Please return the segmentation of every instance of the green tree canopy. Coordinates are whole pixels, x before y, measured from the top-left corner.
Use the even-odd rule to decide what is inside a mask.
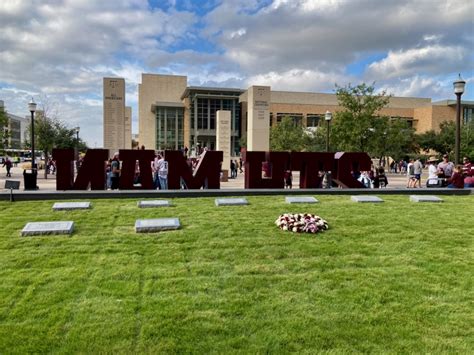
[[[7,131],[8,123],[8,116],[3,106],[1,107],[0,108],[0,150],[2,150],[3,151],[6,147],[7,149],[8,129]]]
[[[414,130],[402,119],[395,119],[380,115],[380,110],[389,104],[390,96],[384,91],[376,95],[374,86],[363,83],[356,86],[336,87],[336,93],[339,104],[344,110],[335,113],[331,129],[331,150],[350,151],[363,151],[374,157],[380,158],[389,155],[396,159],[414,150]]]
[[[301,151],[303,148],[303,139],[305,134],[304,129],[300,124],[296,123],[289,117],[284,117],[282,121],[271,127],[270,134],[270,149],[273,151]]]
[[[440,130],[436,133],[433,129],[418,135],[417,134],[416,139],[421,149],[426,152],[433,150],[440,154],[454,154],[455,146],[455,138],[456,126],[455,122],[444,121],[440,125]],[[461,156],[467,156],[473,159],[474,157],[474,121],[471,121],[461,126],[461,141],[460,152]]]

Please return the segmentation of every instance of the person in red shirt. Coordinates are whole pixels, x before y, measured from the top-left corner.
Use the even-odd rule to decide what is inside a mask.
[[[462,166],[458,165],[459,166],[456,166],[452,175],[447,181],[448,185],[448,188],[464,188],[464,177],[462,173]]]
[[[474,187],[474,167],[468,157],[464,157],[463,159],[464,167],[463,165],[464,183],[464,187]]]

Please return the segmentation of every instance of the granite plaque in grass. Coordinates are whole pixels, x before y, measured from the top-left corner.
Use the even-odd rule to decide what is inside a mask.
[[[415,202],[433,202],[437,203],[442,202],[444,201],[440,198],[435,196],[425,195],[410,195],[410,201]]]
[[[139,201],[138,203],[138,207],[141,208],[147,208],[166,207],[170,207],[171,205],[169,201],[165,200],[153,200],[145,201],[147,200],[143,201]]]
[[[360,195],[356,195],[358,196],[351,196],[351,200],[355,202],[362,203],[379,203],[384,202],[382,199],[376,196],[372,196],[368,195],[369,196]]]
[[[138,233],[150,233],[162,231],[180,229],[180,222],[178,218],[161,218],[159,219],[148,219],[136,220],[135,227],[135,231]]]
[[[57,234],[64,235],[68,235],[72,234],[74,227],[74,221],[55,221],[53,222],[28,222],[21,232],[22,236],[47,235]]]
[[[91,203],[89,202],[58,202],[53,205],[53,210],[57,211],[64,210],[73,210],[90,209]]]
[[[293,204],[298,204],[302,203],[309,204],[320,202],[317,199],[311,196],[287,196],[289,197],[285,197],[285,199],[286,203]]]
[[[216,206],[233,206],[244,205],[248,205],[248,201],[244,198],[217,198],[219,199],[215,199],[215,202]]]

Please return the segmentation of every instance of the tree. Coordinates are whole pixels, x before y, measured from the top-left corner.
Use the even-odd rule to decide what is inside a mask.
[[[416,149],[413,144],[414,130],[408,126],[407,122],[400,119],[394,119],[386,116],[382,116],[378,113],[389,103],[390,97],[385,91],[376,95],[374,84],[370,85],[363,83],[356,86],[336,87],[336,93],[339,104],[344,110],[335,113],[331,130],[331,142],[332,150],[349,151],[362,151],[381,160],[385,156],[389,155],[397,159],[401,156]]]
[[[0,108],[0,150],[2,150],[3,151],[6,147],[7,149],[9,133],[8,132],[8,116],[3,106],[1,107]]]
[[[423,133],[416,136],[416,139],[421,149],[426,152],[433,150],[440,154],[454,154],[455,146],[455,138],[456,126],[455,122],[444,121],[440,125],[439,133],[432,130]],[[461,126],[461,138],[460,155],[465,156],[474,157],[474,122],[472,120]]]
[[[47,162],[52,152],[52,148],[78,148],[79,151],[86,151],[87,146],[79,137],[79,141],[75,134],[75,130],[67,127],[64,123],[57,118],[51,118],[46,115],[44,111],[40,111],[35,117],[35,141],[37,148],[43,152],[46,162]],[[45,178],[47,178],[47,171],[45,168]],[[31,133],[31,125],[29,129]]]
[[[301,151],[303,147],[304,129],[301,125],[296,123],[289,117],[284,117],[281,122],[272,127],[270,131],[270,149],[274,151]]]

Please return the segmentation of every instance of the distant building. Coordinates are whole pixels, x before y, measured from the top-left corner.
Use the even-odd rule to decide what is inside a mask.
[[[7,133],[7,137],[6,141],[5,148],[10,149],[23,149],[26,141],[29,137],[27,136],[28,132],[27,133],[30,122],[30,119],[14,115],[7,112],[8,124],[4,127],[0,127],[2,129]],[[5,110],[4,102],[0,99],[0,110]]]
[[[180,149],[186,145],[190,150],[205,147],[216,149],[216,132],[215,128],[216,110],[227,110],[231,112],[231,150],[234,155],[239,151],[241,139],[251,138],[253,142],[248,141],[246,146],[267,147],[269,127],[281,121],[286,116],[293,118],[296,122],[311,130],[317,129],[324,121],[325,111],[336,112],[342,110],[335,94],[303,92],[275,91],[268,86],[253,86],[246,90],[235,88],[218,88],[187,86],[187,76],[151,74],[142,74],[142,81],[138,88],[139,98],[139,130],[140,144],[149,149]],[[456,100],[447,100],[434,102],[429,98],[401,97],[391,97],[387,106],[381,110],[380,114],[405,120],[419,133],[431,130],[439,131],[439,123],[445,121],[454,121],[456,116]],[[474,101],[462,101],[462,119],[464,123],[474,119]]]
[[[125,80],[122,78],[103,78],[103,122],[104,128],[103,132],[104,136],[104,148],[109,150],[111,156],[120,149],[131,149],[131,108],[125,106]]]

